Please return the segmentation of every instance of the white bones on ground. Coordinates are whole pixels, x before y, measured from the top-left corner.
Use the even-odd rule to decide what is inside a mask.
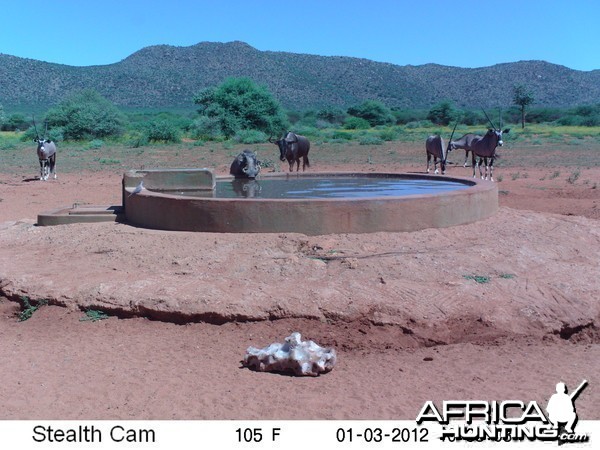
[[[299,376],[304,375],[313,376],[317,376],[321,373],[326,373],[332,370],[336,362],[336,351],[332,348],[324,348],[309,340],[302,342],[300,333],[296,332],[285,338],[285,343],[274,343],[262,349],[251,347],[247,349],[243,362],[244,366],[257,371],[282,372],[290,372]]]

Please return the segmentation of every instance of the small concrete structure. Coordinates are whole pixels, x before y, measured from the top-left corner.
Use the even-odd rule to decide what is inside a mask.
[[[361,177],[407,179],[422,179],[457,182],[467,187],[462,189],[434,194],[360,198],[281,199],[261,198],[216,198],[214,189],[217,181],[210,169],[170,169],[172,170],[132,171],[125,173],[123,180],[123,201],[125,220],[129,223],[143,227],[166,230],[214,232],[240,232],[263,233],[294,232],[310,235],[322,235],[326,234],[413,231],[429,228],[438,228],[470,223],[492,216],[498,210],[498,192],[496,183],[474,179],[408,174],[355,173],[283,174],[262,174],[260,180],[285,179],[292,177]],[[201,191],[193,196],[184,196],[167,191],[186,190]],[[142,179],[145,190],[133,194]],[[219,177],[218,181],[232,180],[232,177]]]
[[[61,225],[77,223],[119,222],[123,220],[122,206],[100,206],[75,204],[69,207],[65,206],[57,209],[38,214],[37,221],[37,226],[50,226]]]

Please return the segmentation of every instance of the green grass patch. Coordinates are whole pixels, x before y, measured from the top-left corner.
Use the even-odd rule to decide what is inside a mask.
[[[49,303],[47,300],[43,300],[39,301],[36,305],[32,305],[29,298],[25,296],[21,296],[20,299],[22,309],[18,316],[18,321],[20,322],[25,321],[32,317],[33,313],[43,306]]]
[[[491,281],[491,277],[487,276],[479,275],[465,275],[462,277],[468,280],[472,280],[480,284],[483,284],[488,283]]]
[[[92,309],[85,311],[85,317],[78,319],[81,321],[90,321],[94,322],[106,319],[110,318],[109,317],[109,315],[102,311],[98,310],[90,310]]]

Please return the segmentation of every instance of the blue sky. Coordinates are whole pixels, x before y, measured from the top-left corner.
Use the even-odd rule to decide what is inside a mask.
[[[119,0],[15,0],[3,3],[0,9],[0,53],[75,66],[100,65],[118,62],[143,47],[161,44],[188,46],[204,41],[218,42],[243,41],[260,50],[282,51],[330,56],[349,56],[402,65],[434,63],[462,67],[481,67],[523,60],[542,60],[580,70],[600,69],[600,0],[456,0],[452,1],[434,0],[298,0],[294,1],[248,0]]]

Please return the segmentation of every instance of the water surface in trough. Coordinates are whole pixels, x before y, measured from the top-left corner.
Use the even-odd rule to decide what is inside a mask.
[[[214,198],[254,198],[277,199],[313,199],[358,198],[402,196],[421,194],[431,194],[468,188],[470,184],[446,180],[436,180],[421,178],[335,176],[337,177],[295,177],[271,179],[245,179],[223,180],[217,182]],[[212,192],[208,195],[206,191],[187,190],[163,192],[176,195],[200,197],[213,196]]]

